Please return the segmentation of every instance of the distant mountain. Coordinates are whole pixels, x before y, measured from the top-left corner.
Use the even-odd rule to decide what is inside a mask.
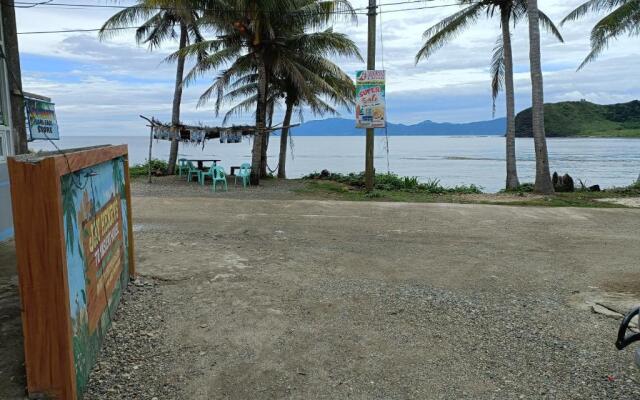
[[[603,137],[640,137],[640,101],[636,100],[627,103],[600,105],[584,101],[579,101],[548,103],[544,105],[545,132],[548,137],[596,136]],[[531,114],[531,108],[527,108],[516,115],[516,137],[532,137]]]
[[[405,135],[409,136],[426,135],[504,135],[506,123],[504,117],[492,120],[468,123],[438,123],[427,120],[413,125],[398,124],[388,123],[388,134],[396,136]],[[356,136],[366,134],[364,129],[355,128],[355,121],[351,119],[329,118],[330,119],[308,121],[298,127],[293,128],[293,134],[299,136]],[[384,135],[384,130],[380,129],[376,129],[376,135]]]

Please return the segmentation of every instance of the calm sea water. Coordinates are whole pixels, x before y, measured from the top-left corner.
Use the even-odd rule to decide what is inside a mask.
[[[486,192],[494,192],[503,188],[505,177],[504,137],[456,136],[394,136],[389,138],[388,149],[388,166],[391,172],[404,176],[417,176],[421,181],[436,178],[446,185],[472,184],[481,185]],[[590,184],[598,184],[603,187],[624,186],[634,182],[640,172],[640,139],[598,139],[594,138],[566,139],[548,139],[550,163],[552,172],[567,173]],[[358,172],[364,169],[365,138],[357,136],[338,137],[324,136],[320,137],[295,137],[287,164],[288,177],[299,177],[312,172],[327,169],[333,172]],[[209,141],[204,148],[181,144],[179,156],[187,158],[216,158],[222,160],[221,165],[227,167],[251,160],[251,143],[246,140],[239,144],[222,144],[217,141]],[[148,157],[149,139],[145,137],[77,137],[67,136],[56,143],[61,149],[103,144],[129,144],[130,161],[134,164],[144,162]],[[518,172],[521,182],[533,182],[535,169],[532,139],[517,139]],[[387,172],[387,153],[384,138],[376,138],[375,163],[378,172]],[[153,141],[153,158],[168,159],[169,141]],[[269,150],[269,167],[277,168],[277,154],[279,147],[279,137],[273,137]],[[46,142],[34,142],[29,147],[35,150],[53,150],[53,146]]]

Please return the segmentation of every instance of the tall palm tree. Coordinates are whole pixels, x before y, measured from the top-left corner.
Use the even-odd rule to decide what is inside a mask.
[[[350,76],[345,73],[336,65],[323,56],[329,49],[323,51],[320,46],[315,50],[310,49],[300,51],[299,54],[303,56],[301,63],[312,73],[307,84],[308,91],[301,91],[299,87],[291,82],[291,79],[283,79],[282,88],[285,98],[285,112],[281,130],[278,169],[278,178],[286,179],[286,164],[287,148],[292,115],[297,106],[302,120],[302,106],[307,106],[314,115],[322,116],[328,114],[337,115],[338,111],[332,104],[349,110],[354,103],[355,86]],[[344,36],[345,48],[352,47],[349,53],[363,61],[355,45],[351,40]]]
[[[184,49],[191,43],[196,43],[204,40],[198,27],[199,12],[193,8],[195,2],[188,0],[141,0],[136,4],[121,10],[106,21],[99,31],[100,40],[107,38],[120,31],[120,28],[127,27],[142,21],[142,23],[135,33],[135,39],[138,44],[147,44],[150,49],[155,49],[168,40],[178,39],[179,49]],[[176,74],[172,110],[171,123],[174,127],[180,124],[180,109],[182,97],[182,86],[185,64],[185,56],[181,55],[176,58]],[[179,139],[174,137],[171,142],[168,166],[168,173],[173,175],[177,159]]]
[[[554,188],[552,182],[550,173],[547,148],[545,135],[544,114],[543,79],[541,66],[540,33],[538,22],[539,17],[537,0],[527,0],[528,5],[527,10],[529,22],[529,42],[530,48],[529,52],[532,89],[532,127],[536,159],[536,174],[534,188],[536,192],[544,194],[550,194],[554,193]]]
[[[354,17],[353,11],[347,0],[209,0],[203,15],[202,22],[217,30],[218,37],[198,45],[193,45],[186,51],[186,55],[202,50],[210,53],[200,61],[187,77],[187,82],[204,73],[227,66],[227,70],[218,77],[218,90],[223,90],[231,82],[245,73],[248,67],[254,68],[256,75],[256,129],[252,152],[251,183],[259,184],[263,150],[266,131],[269,80],[278,69],[291,67],[290,60],[276,58],[283,39],[292,33],[298,33],[323,27],[337,16]],[[302,84],[303,80],[297,79],[298,84]]]
[[[576,20],[592,12],[606,12],[611,11],[594,26],[591,32],[591,51],[583,61],[577,69],[583,68],[586,64],[594,60],[600,55],[602,51],[608,47],[610,41],[623,35],[636,36],[640,35],[640,1],[636,0],[589,0],[578,7],[565,17],[561,22],[561,25],[568,21]]]
[[[363,61],[356,44],[345,35],[335,32],[330,28],[320,32],[292,34],[288,37],[284,38],[277,54],[271,54],[275,59],[288,61],[286,65],[282,65],[278,62],[274,63],[273,75],[269,77],[268,100],[270,115],[280,99],[284,100],[285,110],[280,139],[280,150],[278,168],[278,178],[285,178],[287,145],[290,124],[295,107],[302,114],[302,106],[306,106],[314,115],[338,114],[338,108],[350,109],[354,102],[353,94],[355,89],[352,79],[337,65],[329,60],[329,56],[355,57],[359,60]],[[257,75],[251,70],[247,75],[239,77],[236,81],[229,84],[226,92],[216,90],[216,86],[223,83],[218,79],[203,95],[202,101],[207,101],[212,91],[217,92],[216,111],[223,102],[241,101],[226,112],[224,123],[233,115],[250,110],[257,100]],[[263,146],[262,176],[266,175],[266,146]]]
[[[497,14],[500,16],[501,34],[495,47],[491,64],[493,107],[495,113],[495,102],[499,92],[504,87],[506,95],[506,189],[516,189],[519,184],[517,173],[515,145],[515,111],[512,50],[510,24],[514,24],[524,17],[527,11],[527,4],[525,0],[485,0],[478,2],[474,0],[462,0],[461,4],[466,5],[465,8],[444,19],[424,32],[425,43],[416,55],[416,63],[423,59],[429,58],[449,41],[456,37],[460,32],[478,20],[483,14],[490,18]],[[548,16],[539,10],[539,23],[559,40],[563,41],[562,37],[554,24]]]

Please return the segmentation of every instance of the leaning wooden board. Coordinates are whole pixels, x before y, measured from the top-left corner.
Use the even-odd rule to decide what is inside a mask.
[[[90,372],[100,351],[102,340],[109,327],[122,292],[135,272],[127,145],[68,150],[42,154],[17,156],[9,159],[16,249],[21,303],[28,391],[31,398],[80,399],[84,393]]]

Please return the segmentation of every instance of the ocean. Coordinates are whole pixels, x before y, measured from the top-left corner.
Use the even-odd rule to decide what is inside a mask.
[[[475,184],[481,186],[485,192],[495,192],[503,188],[505,177],[505,138],[496,136],[390,136],[388,140],[388,148],[384,137],[375,137],[375,164],[377,172],[392,172],[402,176],[416,176],[420,180],[439,179],[442,184],[449,186],[465,184]],[[602,187],[625,186],[634,182],[640,173],[640,139],[584,138],[547,138],[551,170],[562,174],[569,173],[577,183],[579,178],[588,185],[598,184]],[[287,161],[287,177],[294,178],[325,169],[340,173],[358,172],[364,169],[365,138],[361,136],[302,136],[293,138]],[[186,158],[214,158],[222,160],[220,164],[226,168],[251,160],[251,144],[248,139],[238,144],[224,144],[211,140],[203,147],[181,144],[179,154]],[[149,138],[142,136],[66,136],[55,143],[63,149],[103,144],[128,144],[131,164],[143,163],[148,158]],[[535,174],[533,139],[520,138],[516,141],[518,164],[518,173],[521,182],[533,182]],[[268,166],[273,170],[277,168],[279,144],[279,137],[273,136],[269,148]],[[153,158],[168,159],[169,142],[153,140]],[[38,141],[30,144],[32,150],[55,150],[49,142]]]

